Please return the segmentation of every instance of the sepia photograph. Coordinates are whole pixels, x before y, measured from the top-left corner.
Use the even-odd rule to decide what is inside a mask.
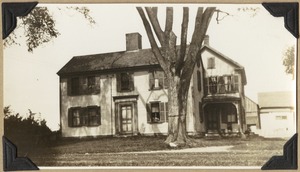
[[[296,90],[296,80],[297,37],[287,29],[284,17],[274,17],[265,5],[259,4],[132,4],[63,4],[39,3],[33,5],[26,15],[16,17],[17,21],[16,26],[3,40],[3,106],[4,136],[12,147],[17,147],[17,157],[24,157],[39,169],[78,167],[91,169],[96,168],[122,167],[143,168],[225,168],[260,169],[274,156],[284,156],[284,145],[297,133]]]

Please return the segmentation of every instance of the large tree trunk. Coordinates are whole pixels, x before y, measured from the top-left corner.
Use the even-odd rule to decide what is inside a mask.
[[[181,90],[180,92],[181,87],[180,86],[180,78],[177,76],[170,77],[169,80],[168,99],[169,111],[168,132],[168,136],[165,142],[165,143],[170,144],[168,143],[173,143],[176,145],[181,145],[185,144],[187,140],[186,129],[186,113],[187,101],[185,97],[186,97],[187,92],[183,95]]]

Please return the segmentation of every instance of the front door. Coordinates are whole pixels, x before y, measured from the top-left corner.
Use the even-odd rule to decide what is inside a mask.
[[[133,123],[132,118],[132,105],[121,105],[121,109],[120,113],[121,121],[120,119],[121,125],[121,132],[124,134],[131,133],[133,132],[132,121]]]
[[[215,106],[210,104],[205,107],[205,112],[207,121],[206,122],[207,126],[207,130],[219,130],[220,117],[219,114],[219,108]]]

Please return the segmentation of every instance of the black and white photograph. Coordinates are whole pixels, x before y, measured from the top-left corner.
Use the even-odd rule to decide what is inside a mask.
[[[293,34],[287,27],[286,16],[272,16],[269,5],[255,4],[218,4],[142,3],[138,4],[130,3],[92,3],[72,4],[38,3],[33,5],[28,14],[16,17],[16,27],[3,40],[3,105],[4,137],[10,145],[17,148],[17,158],[23,158],[39,169],[59,168],[64,169],[96,169],[123,168],[168,169],[185,168],[202,169],[217,168],[260,169],[274,156],[284,156],[284,146],[297,133],[296,90],[297,77],[296,72],[298,31]]]

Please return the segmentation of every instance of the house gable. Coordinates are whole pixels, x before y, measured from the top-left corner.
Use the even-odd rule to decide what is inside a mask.
[[[228,57],[211,47],[207,45],[204,45],[201,50],[202,57],[204,68],[205,69],[207,74],[212,76],[213,75],[222,75],[238,74],[236,73],[241,74],[242,82],[245,86],[247,83],[247,81],[244,67],[238,63]],[[209,58],[213,58],[215,64],[213,65],[218,66],[222,66],[222,68],[216,68],[215,70],[211,70],[207,69],[210,68],[208,63],[209,59]]]

